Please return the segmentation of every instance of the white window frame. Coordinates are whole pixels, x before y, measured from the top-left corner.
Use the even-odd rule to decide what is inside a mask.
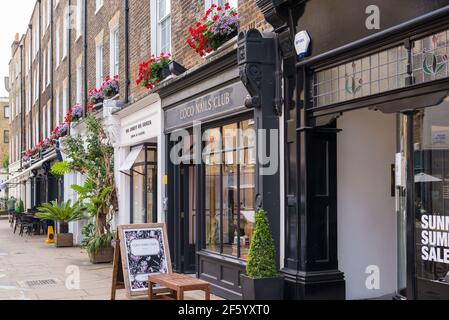
[[[47,13],[46,6],[48,5],[48,1],[50,0],[44,0],[45,1],[41,2],[42,4],[42,11],[43,13],[41,17],[42,21],[42,25],[43,31],[41,35],[43,39],[45,32],[45,27],[47,26],[46,21],[46,15],[47,17],[46,11]]]
[[[19,114],[19,109],[20,111],[19,106],[20,102],[19,101],[19,95],[16,95],[16,101],[15,106],[16,110],[15,111],[15,115],[18,116]]]
[[[111,29],[110,34],[110,71],[109,73],[111,77],[116,76],[114,75],[119,75],[120,59],[120,41],[119,37],[120,35],[119,31],[119,27],[118,25]]]
[[[44,140],[46,137],[46,121],[47,117],[46,116],[47,106],[45,105],[42,110],[42,124],[41,133]]]
[[[7,119],[11,118],[11,110],[9,105],[5,106],[4,107],[4,117]]]
[[[83,0],[79,0],[77,1],[76,16],[76,40],[80,39],[82,35],[83,27],[83,16],[82,18],[83,12]]]
[[[33,92],[34,96],[33,98],[33,102],[36,103],[39,92],[38,94],[38,86],[37,75],[36,70],[34,70],[33,77]]]
[[[50,24],[52,11],[51,0],[47,0],[46,7],[47,5],[47,10],[46,15],[47,13],[46,22],[46,28],[48,28]]]
[[[68,33],[70,20],[69,15],[69,10],[67,9],[64,14],[63,21],[63,57],[62,59],[66,58],[68,54],[69,41],[68,40]]]
[[[51,112],[51,101],[49,101],[47,107],[47,115],[46,113],[47,119],[47,125],[46,132],[47,136],[45,137],[50,137],[52,129]]]
[[[33,60],[33,44],[31,40],[28,42],[30,42],[29,53],[29,58],[28,56],[29,61],[28,68],[29,66],[29,71],[31,71],[31,68]]]
[[[100,11],[104,4],[104,1],[102,0],[95,0],[95,14],[96,14]]]
[[[77,65],[76,74],[76,103],[82,103],[82,65],[80,64],[81,65]]]
[[[19,134],[16,134],[15,139],[15,151],[16,159],[18,160],[20,157],[20,152],[19,148],[20,150],[19,138]]]
[[[104,51],[104,47],[103,42],[101,42],[96,44],[96,59],[95,57],[96,64],[96,87],[99,88],[102,84],[104,77],[104,57],[103,59]]]
[[[60,88],[58,87],[56,88],[55,101],[55,121],[56,125],[59,125],[60,121]]]
[[[56,68],[58,68],[60,64],[61,59],[60,52],[60,31],[60,21],[58,20],[56,24],[56,31],[55,48],[56,52],[55,53],[56,64]]]
[[[43,51],[42,64],[42,92],[44,92],[46,88],[45,83],[46,85],[46,75],[47,69],[46,65],[47,61],[47,51]]]
[[[63,84],[63,106],[62,104],[63,112],[63,118],[65,117],[68,112],[69,106],[68,95],[69,97],[68,90],[68,80],[66,79]]]
[[[164,49],[164,54],[171,53],[172,47],[172,37],[171,8],[171,4],[170,0],[165,0],[166,6],[166,15],[163,17],[159,17],[159,0],[154,0],[156,1],[151,1],[151,28],[152,32],[151,43],[151,51],[155,56],[159,56],[162,51],[161,42],[161,24],[169,18],[170,30],[169,37],[170,37],[168,45],[169,45],[168,50]]]
[[[51,77],[51,73],[52,65],[51,66],[52,50],[51,44],[49,41],[47,52],[47,80],[46,85],[49,86],[50,84]]]

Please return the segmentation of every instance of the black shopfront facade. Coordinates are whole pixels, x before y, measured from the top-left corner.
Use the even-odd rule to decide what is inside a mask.
[[[344,0],[275,1],[257,0],[257,4],[277,34],[283,59],[285,132],[285,204],[285,256],[282,272],[286,280],[286,294],[288,299],[345,299],[349,296],[364,299],[347,293],[358,291],[351,281],[364,271],[354,270],[340,260],[357,261],[357,254],[347,258],[357,246],[345,247],[340,240],[345,238],[345,233],[353,233],[356,240],[358,230],[339,225],[340,218],[346,215],[339,201],[348,197],[338,180],[345,177],[337,160],[360,156],[360,154],[341,155],[347,149],[342,140],[347,128],[357,127],[360,132],[365,128],[344,121],[345,117],[369,122],[365,115],[392,120],[393,130],[391,139],[385,138],[379,148],[387,142],[397,148],[392,150],[391,183],[385,183],[385,193],[397,207],[391,213],[391,218],[397,220],[393,243],[397,257],[387,262],[396,273],[391,299],[449,299],[449,253],[448,249],[449,215],[449,174],[449,145],[446,141],[449,130],[449,1],[389,0],[366,1]],[[306,29],[312,40],[309,55],[299,59],[294,48],[295,34]],[[370,30],[365,26],[374,5],[379,10],[380,30]],[[366,233],[378,227],[378,238],[383,238],[382,225],[366,225]],[[368,144],[360,153],[368,152],[378,146]],[[368,199],[374,192],[368,190],[362,194]],[[382,127],[374,135],[383,136]],[[365,246],[361,236],[358,246]],[[379,246],[377,251],[388,250]],[[363,116],[350,118],[354,114]],[[354,213],[354,220],[360,218]],[[352,137],[359,133],[355,130]]]
[[[279,206],[279,183],[268,182],[258,176],[256,129],[258,125],[263,125],[262,117],[243,104],[249,93],[240,80],[237,62],[237,51],[235,46],[218,53],[202,65],[163,85],[159,90],[164,112],[164,127],[166,147],[167,179],[167,224],[174,271],[181,273],[194,274],[199,278],[210,282],[214,293],[227,299],[241,299],[240,275],[244,273],[249,249],[254,229],[256,209],[264,204],[259,200],[263,194],[273,193],[266,205],[271,212],[275,237],[279,240],[279,210],[270,210]],[[182,136],[187,137],[181,149],[176,149]],[[269,179],[280,179],[278,174]]]

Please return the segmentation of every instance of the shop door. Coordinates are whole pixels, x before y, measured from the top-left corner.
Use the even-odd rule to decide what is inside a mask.
[[[442,103],[436,106],[417,110],[407,115],[401,116],[399,141],[402,158],[397,156],[396,169],[403,173],[397,172],[398,198],[398,238],[399,242],[398,253],[398,294],[409,299],[432,300],[449,300],[449,99],[445,99]]]
[[[181,186],[182,190],[180,193],[181,200],[180,227],[182,270],[183,273],[196,273],[196,221],[197,217],[196,213],[197,209],[196,204],[197,189],[195,180],[196,176],[195,166],[191,165],[182,165],[181,170]]]
[[[421,299],[444,300],[449,299],[449,101],[443,101],[440,105],[420,110],[414,114],[413,134],[414,190],[415,237],[416,267],[416,298]]]

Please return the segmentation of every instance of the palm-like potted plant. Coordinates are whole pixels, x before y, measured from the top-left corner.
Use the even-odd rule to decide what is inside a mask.
[[[82,201],[86,200],[85,207],[91,219],[95,220],[95,224],[90,223],[82,230],[83,238],[81,245],[87,251],[91,263],[95,264],[112,262],[113,256],[113,251],[112,242],[114,239],[114,233],[110,230],[109,221],[105,220],[104,222],[109,226],[106,227],[98,228],[98,226],[103,224],[103,217],[102,216],[105,210],[107,210],[107,199],[110,194],[111,190],[109,187],[102,188],[97,196],[95,193],[94,185],[91,181],[87,180],[85,186],[73,185],[71,189],[75,190]]]
[[[59,232],[56,236],[56,247],[73,247],[73,234],[69,233],[69,222],[75,221],[83,219],[85,210],[83,206],[78,202],[72,205],[71,199],[66,202],[61,202],[59,205],[58,201],[53,201],[49,203],[44,204],[38,208],[39,212],[37,215],[41,220],[46,221],[54,221],[59,223]]]
[[[246,275],[241,275],[242,285],[243,300],[283,300],[284,281],[283,277],[278,275],[276,264],[276,252],[273,238],[270,229],[266,212],[262,208],[256,212],[255,221],[255,228],[252,241],[250,247],[246,271]]]

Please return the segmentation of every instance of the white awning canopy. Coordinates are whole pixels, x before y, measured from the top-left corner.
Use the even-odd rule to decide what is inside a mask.
[[[142,145],[140,146],[135,148],[131,150],[131,151],[125,160],[122,164],[119,171],[124,172],[130,171],[133,166],[138,158],[144,146]]]
[[[9,184],[31,172],[32,170],[40,168],[45,162],[53,160],[56,156],[56,152],[52,152],[50,155],[32,165],[31,167],[26,169],[21,172],[19,172],[15,175],[6,181],[1,184],[0,187],[1,190]]]

